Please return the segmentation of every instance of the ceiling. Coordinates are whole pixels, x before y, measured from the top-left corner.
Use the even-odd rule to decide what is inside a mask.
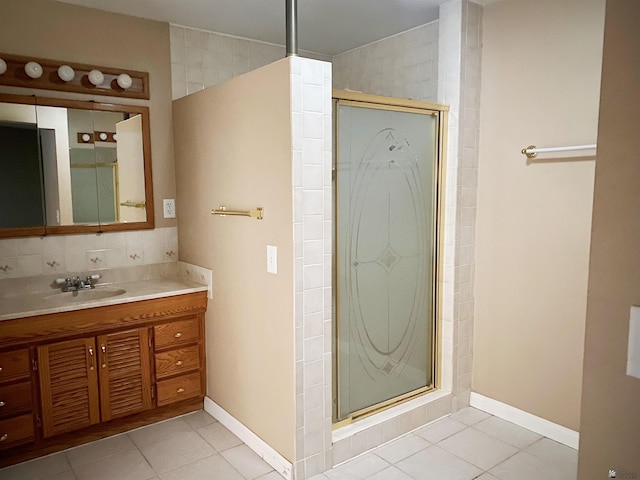
[[[327,55],[335,55],[438,19],[438,6],[448,0],[298,0],[298,44],[300,49]],[[285,0],[57,0],[67,3],[212,31],[283,45],[285,41]]]

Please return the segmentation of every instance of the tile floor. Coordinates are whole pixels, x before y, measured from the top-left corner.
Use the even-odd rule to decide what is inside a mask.
[[[312,480],[471,480],[576,480],[577,451],[479,410],[467,408],[366,453],[323,474],[315,476]],[[201,411],[0,470],[0,480],[264,480],[282,480],[281,476],[217,421]]]

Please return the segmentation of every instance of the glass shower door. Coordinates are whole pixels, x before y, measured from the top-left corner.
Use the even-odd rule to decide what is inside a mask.
[[[336,421],[354,418],[371,410],[434,387],[434,320],[438,141],[438,112],[418,109],[384,107],[342,100],[337,102],[336,169],[336,254],[337,372]]]

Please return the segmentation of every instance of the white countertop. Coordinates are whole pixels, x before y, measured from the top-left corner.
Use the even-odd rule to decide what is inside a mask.
[[[202,291],[207,291],[207,287],[182,278],[172,277],[113,284],[96,285],[95,289],[83,291],[62,293],[59,289],[41,293],[0,297],[0,321],[75,310],[160,298]]]

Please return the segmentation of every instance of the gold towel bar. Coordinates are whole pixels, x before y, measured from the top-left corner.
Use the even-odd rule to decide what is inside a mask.
[[[210,211],[212,215],[228,216],[226,215],[235,216],[245,216],[261,220],[263,219],[263,213],[264,209],[262,207],[258,207],[254,210],[245,211],[241,211],[227,210],[225,206],[220,206],[218,210],[214,209]]]
[[[144,202],[140,202],[126,201],[120,203],[120,206],[129,207],[140,208],[144,208],[146,207],[146,203]]]

